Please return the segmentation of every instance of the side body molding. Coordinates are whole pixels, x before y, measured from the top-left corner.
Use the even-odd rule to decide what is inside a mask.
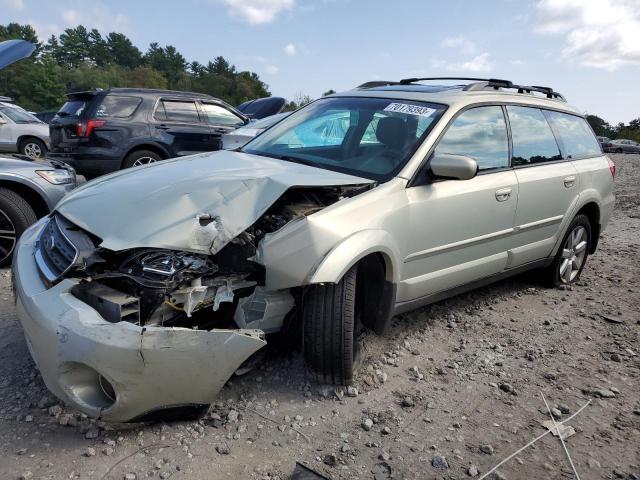
[[[363,258],[372,253],[381,253],[385,263],[385,280],[394,284],[399,282],[400,275],[398,267],[401,263],[401,255],[395,241],[390,234],[382,230],[374,229],[370,229],[357,232],[349,236],[333,248],[311,272],[305,283],[311,284],[316,283],[337,283],[350,268]]]

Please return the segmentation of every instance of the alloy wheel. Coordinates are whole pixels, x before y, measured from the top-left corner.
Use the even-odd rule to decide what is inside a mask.
[[[151,157],[146,156],[136,159],[135,161],[132,165],[133,167],[145,165],[155,163],[157,160]]]
[[[562,254],[562,260],[559,267],[559,277],[562,283],[568,284],[574,281],[577,277],[586,259],[588,238],[586,229],[582,226],[577,226],[570,233],[563,247]]]
[[[17,233],[14,225],[5,212],[0,209],[0,264],[12,255],[17,239]]]
[[[40,146],[36,143],[32,142],[28,142],[24,147],[24,152],[27,157],[34,159],[38,159],[42,157],[42,150]]]

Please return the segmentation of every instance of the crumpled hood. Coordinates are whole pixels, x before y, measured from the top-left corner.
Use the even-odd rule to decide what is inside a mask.
[[[295,186],[331,186],[372,183],[372,180],[285,161],[230,151],[220,151],[180,158],[116,173],[88,183],[72,192],[59,203],[55,210],[73,223],[102,239],[102,247],[115,251],[141,247],[162,248],[214,254],[253,223],[288,189]],[[203,227],[197,219],[199,214],[210,214],[216,220]]]

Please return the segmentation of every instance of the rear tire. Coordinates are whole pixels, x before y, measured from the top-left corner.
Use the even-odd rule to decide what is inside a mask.
[[[33,210],[23,198],[11,190],[4,188],[0,188],[0,267],[6,266],[11,263],[13,253],[17,240],[28,227],[38,220]]]
[[[19,152],[24,155],[34,160],[43,159],[46,157],[47,149],[43,141],[37,138],[28,138],[20,142],[19,148]]]
[[[623,153],[623,152],[622,148],[617,148],[616,150],[615,148],[615,153],[619,153],[617,154]]]
[[[313,285],[305,292],[303,300],[303,350],[305,363],[317,382],[340,385],[348,385],[352,383],[359,352],[356,337],[356,288],[357,266],[353,266],[338,283]]]
[[[161,156],[154,152],[146,150],[140,150],[132,152],[128,155],[123,162],[122,169],[145,165],[157,162],[163,160]]]
[[[555,287],[570,285],[578,281],[587,260],[592,243],[592,231],[590,222],[587,216],[579,213],[573,220],[569,226],[552,264],[547,268],[546,277],[549,283]]]

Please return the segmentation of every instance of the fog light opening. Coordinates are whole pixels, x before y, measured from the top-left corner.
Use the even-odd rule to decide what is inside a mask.
[[[113,406],[117,397],[113,385],[97,371],[87,365],[76,362],[68,362],[64,364],[63,370],[60,376],[60,382],[65,392],[72,401],[78,404],[83,409],[93,411],[96,416],[103,410]]]

